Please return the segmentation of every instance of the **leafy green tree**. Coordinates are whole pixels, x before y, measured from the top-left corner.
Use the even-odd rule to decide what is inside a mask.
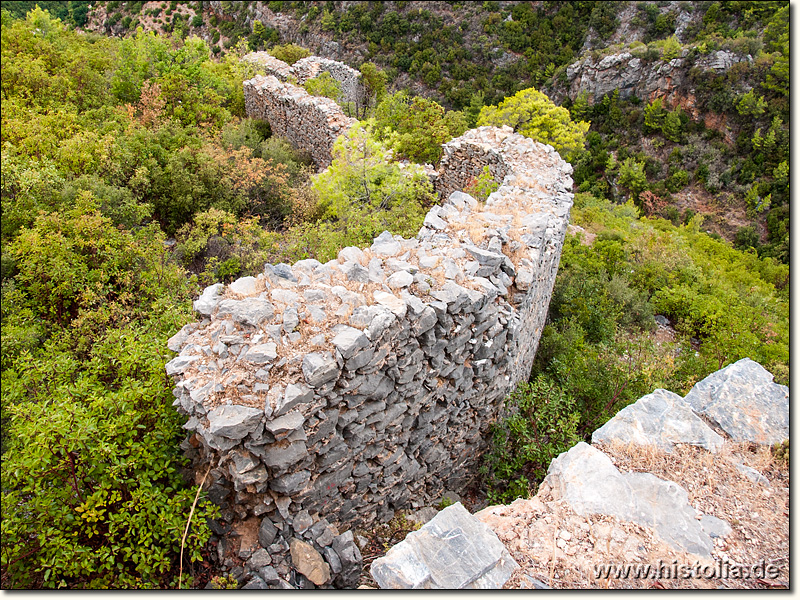
[[[414,236],[421,226],[427,206],[432,203],[434,198],[431,184],[422,170],[415,166],[404,168],[397,164],[389,161],[389,150],[373,137],[369,129],[364,129],[357,125],[337,140],[332,150],[333,160],[329,168],[312,178],[312,185],[319,198],[320,211],[322,215],[321,229],[333,234],[337,231],[346,232],[347,245],[367,244],[384,230],[407,236]]]
[[[617,184],[630,193],[632,198],[638,200],[639,194],[647,188],[647,180],[644,168],[644,163],[636,161],[632,158],[627,158],[620,164]]]
[[[398,157],[404,158],[421,163],[437,163],[442,153],[441,145],[449,140],[462,134],[467,128],[466,119],[462,112],[449,111],[434,101],[417,96],[412,99],[405,90],[386,97],[376,109],[375,118],[375,128],[396,153]]]
[[[374,108],[383,100],[386,95],[386,86],[388,78],[386,74],[381,70],[372,62],[365,62],[360,66],[361,82],[364,87],[365,96],[360,114],[360,118],[365,118],[369,110]]]
[[[568,160],[584,147],[585,136],[591,124],[584,121],[573,122],[567,109],[555,106],[546,95],[533,88],[529,88],[505,99],[498,106],[487,106],[482,109],[478,121],[478,125],[511,126],[516,132],[543,143],[551,145]]]
[[[307,80],[302,86],[312,95],[326,97],[338,102],[341,100],[341,84],[331,76],[327,71],[324,71],[317,76]]]
[[[311,56],[311,51],[308,49],[292,43],[290,43],[283,45],[275,45],[268,50],[269,54],[291,65],[303,58]]]
[[[662,48],[662,59],[667,62],[679,57],[682,49],[682,47],[676,36],[673,35],[664,40]]]
[[[676,110],[666,113],[662,125],[662,132],[667,139],[677,143],[681,141],[682,130],[683,126],[681,118],[681,111],[679,107]]]
[[[756,96],[753,90],[751,90],[740,97],[740,99],[736,106],[738,114],[745,117],[750,116],[757,117],[763,114],[768,106],[763,96]]]
[[[663,102],[662,98],[655,98],[644,110],[644,123],[646,130],[655,131],[662,131],[667,112],[663,106]]]

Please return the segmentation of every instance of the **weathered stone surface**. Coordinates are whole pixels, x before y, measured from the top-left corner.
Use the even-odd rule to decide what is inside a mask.
[[[174,358],[165,365],[167,375],[176,375],[182,373],[194,362],[201,359],[202,357],[198,355],[191,355],[187,356],[179,355]]]
[[[275,415],[278,416],[284,414],[298,406],[304,404],[311,402],[313,398],[313,390],[301,383],[297,384],[292,383],[287,385],[280,406],[276,408]]]
[[[272,560],[269,554],[264,548],[260,548],[253,553],[247,561],[247,566],[251,569],[257,571],[271,564]]]
[[[414,281],[413,275],[406,271],[397,271],[388,277],[387,284],[391,289],[401,289],[410,286]]]
[[[196,323],[189,323],[181,328],[180,330],[167,341],[167,347],[174,352],[180,352],[187,339],[198,327]]]
[[[278,531],[273,522],[267,517],[262,519],[258,532],[258,536],[259,544],[264,548],[269,547],[274,541],[278,533]]]
[[[281,442],[267,446],[265,451],[264,462],[267,466],[281,470],[286,469],[295,464],[305,457],[308,453],[305,443],[301,441],[287,443]]]
[[[317,387],[337,377],[339,373],[339,368],[334,358],[328,353],[323,353],[319,352],[306,355],[303,359],[302,366],[302,370],[307,383],[313,387]]]
[[[662,539],[674,548],[703,556],[710,556],[713,545],[711,538],[704,532],[697,518],[697,511],[689,505],[687,492],[676,483],[663,480],[649,473],[621,473],[604,453],[585,443],[581,442],[552,461],[545,481],[553,490],[556,497],[565,500],[575,512],[582,515],[591,514],[605,514],[653,528]]]
[[[259,298],[247,298],[242,300],[224,300],[219,303],[217,315],[218,318],[229,316],[238,322],[255,327],[259,326],[262,322],[272,318],[274,315],[274,306],[266,300]]]
[[[279,437],[284,434],[300,429],[305,421],[305,418],[301,412],[297,411],[294,411],[267,422],[265,426],[265,429],[277,437]]]
[[[274,361],[277,357],[277,347],[275,343],[269,342],[270,343],[256,345],[250,348],[245,356],[245,360],[254,364],[259,365]]]
[[[314,549],[311,545],[296,538],[290,539],[290,550],[293,564],[296,569],[316,585],[322,585],[328,582],[330,578],[330,570],[327,564],[317,550]]]
[[[726,521],[710,515],[705,515],[700,519],[700,524],[703,530],[712,538],[723,538],[727,536],[732,532],[732,528]]]
[[[399,318],[405,317],[407,309],[407,306],[405,301],[390,293],[377,291],[373,295],[376,302],[382,306],[384,306],[394,313]]]
[[[255,430],[260,423],[264,415],[263,410],[239,405],[224,405],[216,408],[208,413],[209,430],[211,434],[233,439],[242,439]]]
[[[251,296],[257,293],[257,284],[258,280],[254,277],[250,276],[242,277],[233,282],[229,285],[229,289],[236,294],[244,296]]]
[[[684,399],[672,392],[662,389],[658,389],[641,398],[635,403],[624,408],[603,426],[592,434],[592,443],[616,441],[641,445],[653,445],[665,451],[671,451],[676,444],[688,444],[702,447],[712,452],[719,452],[724,440],[691,411]]]
[[[194,310],[203,315],[210,316],[221,300],[221,294],[225,284],[218,283],[213,285],[206,287],[199,298],[193,304]]]
[[[351,357],[359,350],[369,345],[370,341],[362,331],[351,327],[343,327],[334,338],[332,342],[342,355],[343,358],[347,359]]]
[[[420,529],[409,534],[404,541],[390,549],[385,556],[372,562],[371,575],[382,589],[464,589],[476,585],[494,588],[500,588],[518,566],[495,534],[484,524],[468,513],[461,504],[457,503],[446,508]]]
[[[288,473],[271,481],[269,487],[279,493],[290,495],[294,494],[304,489],[310,480],[310,473],[308,470],[298,471],[299,472]]]
[[[774,444],[789,438],[789,387],[774,383],[772,375],[758,363],[748,358],[744,358],[710,375],[696,384],[684,399],[694,411],[713,422],[734,441],[750,441],[762,444]]]

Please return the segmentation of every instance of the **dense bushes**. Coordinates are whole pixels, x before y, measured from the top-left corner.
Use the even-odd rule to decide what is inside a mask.
[[[12,587],[159,587],[174,584],[175,559],[195,491],[181,477],[180,420],[171,405],[170,383],[164,372],[166,339],[189,318],[188,301],[196,291],[180,269],[166,262],[163,234],[153,225],[134,231],[118,228],[100,214],[90,193],[81,194],[74,208],[42,215],[3,249],[13,258],[14,279],[4,276],[2,293],[3,439],[2,484],[2,568]],[[186,547],[188,560],[196,560],[210,533],[203,520],[211,509],[203,500]]]
[[[502,502],[535,490],[551,458],[572,445],[575,435],[586,439],[621,408],[659,387],[685,395],[694,383],[714,371],[746,356],[758,361],[774,374],[778,382],[788,384],[789,338],[788,267],[770,258],[761,259],[752,253],[739,251],[699,230],[700,216],[679,228],[661,219],[640,218],[632,203],[618,206],[587,194],[578,194],[571,219],[596,237],[590,245],[582,234],[567,236],[549,310],[549,324],[544,328],[534,365],[531,386],[523,386],[511,397],[508,417],[495,426],[492,451],[487,457],[485,481],[491,496]],[[676,329],[675,339],[655,334],[654,313],[666,316]],[[541,400],[546,399],[561,407],[558,424]],[[542,439],[542,431],[552,432]]]

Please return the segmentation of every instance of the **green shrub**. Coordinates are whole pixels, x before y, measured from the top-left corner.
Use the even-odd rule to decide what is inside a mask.
[[[43,215],[9,245],[15,261],[14,289],[3,286],[3,380],[2,569],[12,588],[172,587],[181,538],[196,491],[181,477],[181,419],[172,407],[171,385],[163,370],[169,356],[165,341],[190,318],[190,299],[196,292],[179,269],[165,261],[164,237],[154,225],[133,232],[113,226],[84,192],[72,211]],[[196,561],[210,534],[204,520],[215,512],[204,500],[195,513],[186,548],[187,561]]]
[[[488,487],[488,499],[490,503],[507,503],[519,497],[528,497],[543,478],[552,459],[572,446],[580,440],[577,431],[579,416],[574,401],[543,375],[528,383],[522,383],[506,398],[505,405],[509,415],[491,427],[492,439],[483,470]]]

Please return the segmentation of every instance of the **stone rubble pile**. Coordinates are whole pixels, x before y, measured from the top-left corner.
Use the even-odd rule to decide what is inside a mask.
[[[474,476],[488,427],[497,417],[506,393],[529,374],[549,303],[572,202],[570,168],[553,149],[504,129],[482,127],[445,145],[445,151],[467,147],[464,160],[485,155],[492,146],[508,170],[502,185],[481,207],[472,197],[457,190],[429,212],[417,237],[407,240],[384,231],[368,249],[346,248],[325,265],[311,259],[289,264],[267,265],[262,274],[208,287],[194,305],[204,320],[187,325],[168,342],[178,354],[165,368],[176,379],[175,407],[190,418],[184,427],[192,433],[183,446],[199,473],[211,462],[209,495],[223,507],[224,522],[260,519],[260,527],[275,534],[264,537],[261,546],[271,554],[288,554],[293,540],[303,536],[329,568],[299,572],[294,558],[311,554],[307,549],[292,552],[293,576],[304,584],[348,586],[337,565],[347,561],[327,550],[327,524],[339,530],[389,520],[397,509],[422,506],[446,489],[460,489]],[[310,526],[297,528],[299,517]]]
[[[308,153],[318,167],[323,168],[332,163],[331,151],[336,138],[358,122],[347,116],[333,100],[308,94],[304,89],[290,83],[283,83],[272,75],[264,76],[258,75],[244,82],[244,91],[246,112],[249,117],[268,121],[273,135],[287,138],[299,150]]]

